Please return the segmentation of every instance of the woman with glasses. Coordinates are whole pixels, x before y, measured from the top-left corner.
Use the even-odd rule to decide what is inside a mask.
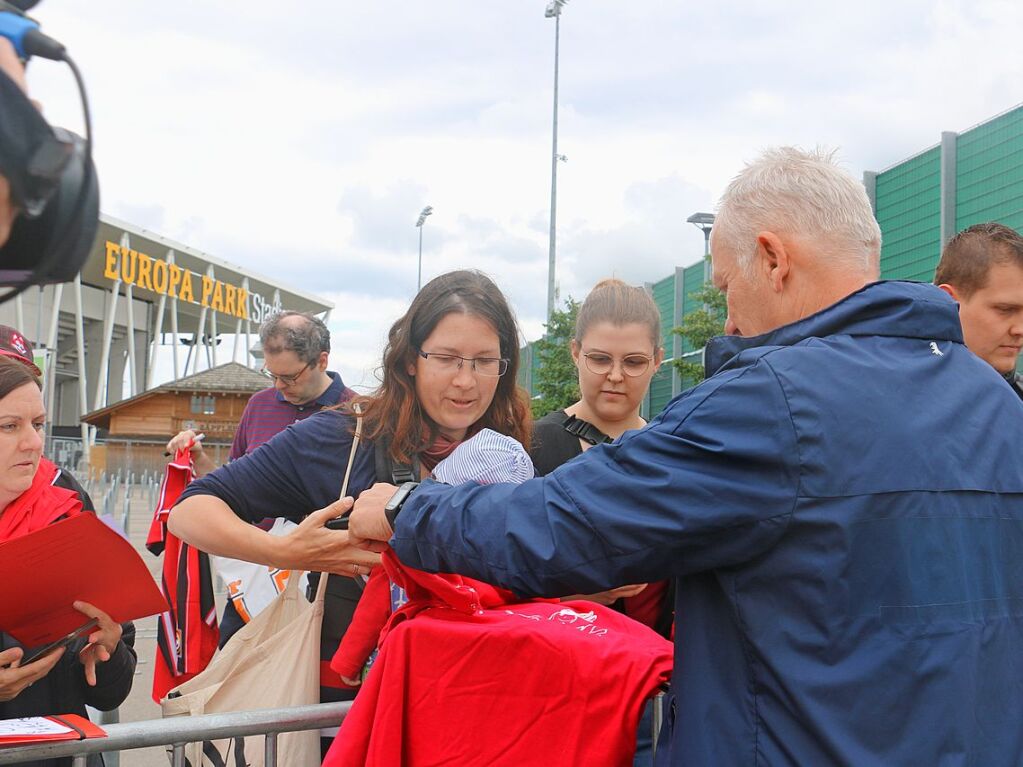
[[[581,400],[562,410],[554,411],[535,423],[531,453],[538,475],[544,475],[593,446],[619,437],[626,431],[643,427],[646,422],[640,415],[640,407],[651,380],[663,360],[663,350],[660,339],[660,314],[654,301],[644,289],[630,286],[617,279],[599,281],[580,308],[570,352],[578,371]]]
[[[486,427],[528,444],[531,426],[527,398],[516,385],[519,332],[505,297],[491,280],[477,271],[458,271],[439,276],[422,288],[403,317],[391,327],[383,356],[381,386],[370,396],[358,397],[336,409],[322,411],[287,428],[257,450],[193,482],[182,495],[168,522],[172,533],[204,551],[285,569],[332,573],[353,578],[348,598],[327,599],[320,657],[329,661],[352,618],[363,584],[362,579],[381,558],[348,545],[347,532],[328,529],[325,523],[349,510],[351,501],[337,501],[353,444],[355,405],[363,414],[363,443],[355,452],[348,493],[353,498],[378,481],[391,481],[392,471],[407,470],[417,480],[425,476],[463,440]],[[325,671],[321,683],[321,700],[350,700],[356,691]],[[281,515],[300,523],[293,532],[276,538],[248,523]]]
[[[640,405],[663,358],[659,309],[644,288],[630,286],[617,279],[606,279],[595,285],[579,310],[571,351],[578,373],[581,399],[567,408],[549,413],[535,423],[530,453],[538,475],[547,474],[595,445],[613,441],[629,430],[641,428],[647,422],[640,416]],[[585,599],[611,606],[668,637],[671,629],[672,613],[668,581],[658,583],[627,585],[601,593],[575,596],[566,599]],[[651,730],[649,707],[640,725],[635,765],[649,765]]]

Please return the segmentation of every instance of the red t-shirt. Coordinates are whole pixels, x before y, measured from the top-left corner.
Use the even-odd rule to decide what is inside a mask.
[[[463,765],[530,764],[631,765],[636,741],[636,731],[644,703],[670,678],[673,645],[648,628],[608,608],[588,602],[517,601],[509,592],[458,576],[426,574],[403,567],[389,551],[383,557],[388,576],[408,590],[410,603],[395,613],[385,631],[379,656],[323,763],[325,767],[455,764]]]

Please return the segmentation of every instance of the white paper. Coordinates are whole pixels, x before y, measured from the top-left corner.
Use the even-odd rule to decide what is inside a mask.
[[[73,732],[72,728],[43,717],[29,717],[27,718],[20,718],[0,720],[0,738],[10,737],[55,735]]]

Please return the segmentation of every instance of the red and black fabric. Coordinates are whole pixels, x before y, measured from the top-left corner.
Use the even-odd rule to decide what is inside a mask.
[[[386,573],[381,567],[374,567],[370,574],[351,621],[330,663],[330,668],[340,676],[349,679],[357,678],[370,655],[377,646],[381,627],[387,623],[391,613],[391,604],[390,583]]]
[[[384,553],[384,566],[390,579],[405,588],[411,601],[392,616],[382,637],[380,652],[324,762],[324,767],[460,764],[467,765],[632,764],[638,723],[644,704],[671,675],[672,645],[652,630],[612,610],[589,602],[521,601],[508,591],[456,575],[433,575],[402,566],[392,552]]]
[[[0,515],[0,543],[39,530],[60,519],[78,514],[82,511],[82,502],[77,493],[71,490],[53,485],[54,480],[59,476],[60,469],[45,457],[41,457],[30,487],[6,507]]]
[[[178,452],[167,468],[160,490],[158,502],[146,544],[151,553],[164,556],[161,581],[161,588],[171,610],[159,616],[157,642],[159,652],[154,662],[153,699],[158,702],[173,688],[183,683],[205,669],[217,648],[219,635],[215,607],[212,573],[208,554],[183,542],[167,530],[167,519],[172,508],[180,495],[195,476],[189,450]]]

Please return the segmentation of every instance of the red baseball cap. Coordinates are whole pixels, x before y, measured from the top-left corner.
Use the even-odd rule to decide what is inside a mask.
[[[29,367],[38,377],[42,375],[41,371],[34,362],[33,347],[30,341],[14,328],[4,325],[0,325],[0,355],[15,359]]]

